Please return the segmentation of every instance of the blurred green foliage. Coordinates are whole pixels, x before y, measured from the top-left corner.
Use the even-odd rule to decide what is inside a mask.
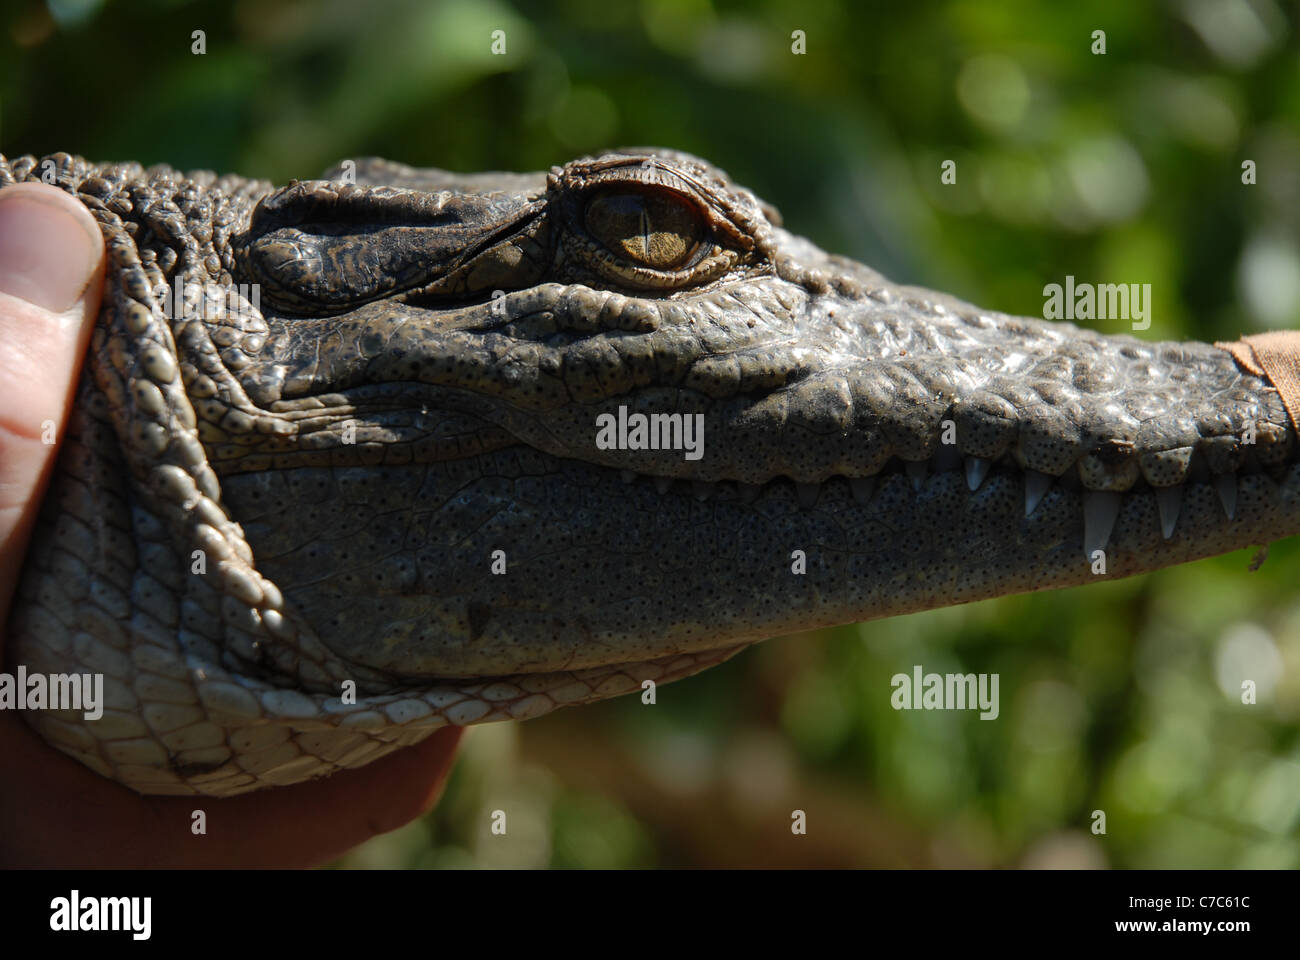
[[[781,209],[791,229],[902,281],[926,284],[998,310],[1041,315],[1044,284],[1077,279],[1153,284],[1152,339],[1228,339],[1263,328],[1300,326],[1300,88],[1296,6],[1276,0],[1174,0],[1158,4],[1048,4],[1015,0],[873,5],[825,0],[639,0],[387,2],[7,0],[0,23],[0,148],[6,155],[60,151],[285,178],[311,176],[342,157],[372,154],[449,169],[539,169],[606,146],[653,143],[703,154]],[[732,864],[1227,866],[1300,867],[1300,549],[1286,541],[1252,574],[1249,552],[1078,590],[1021,596],[769,642],[700,677],[660,690],[653,710],[631,697],[527,723],[472,731],[445,800],[429,818],[353,852],[344,865],[621,867]],[[919,663],[928,671],[999,673],[1003,709],[993,723],[969,713],[893,711],[889,678]],[[790,810],[807,811],[809,835],[791,836]],[[1240,704],[1243,677],[1259,682],[1260,703]],[[493,810],[508,814],[506,836],[489,832]],[[1105,811],[1107,834],[1091,834],[1093,811]],[[956,184],[939,181],[945,160],[956,161]],[[1257,184],[1242,184],[1245,160],[1255,162]]]

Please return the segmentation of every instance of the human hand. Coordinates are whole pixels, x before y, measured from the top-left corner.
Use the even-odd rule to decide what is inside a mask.
[[[228,798],[142,796],[104,778],[42,741],[14,711],[0,711],[0,865],[49,867],[310,866],[325,863],[372,836],[395,829],[433,808],[449,773],[461,731],[454,726],[365,767],[315,781]],[[0,629],[5,625],[30,535],[55,459],[56,446],[41,442],[42,421],[55,418],[62,428],[97,312],[102,288],[104,252],[99,228],[87,210],[63,191],[39,184],[19,184],[0,190]],[[206,811],[207,834],[191,834],[191,815],[196,808]],[[4,670],[4,643],[0,633],[0,670]]]

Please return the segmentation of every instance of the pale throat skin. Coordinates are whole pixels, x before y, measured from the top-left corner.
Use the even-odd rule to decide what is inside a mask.
[[[79,197],[102,225],[110,257],[103,307],[9,629],[8,669],[104,674],[103,717],[89,722],[78,711],[28,711],[28,718],[53,745],[139,792],[230,795],[361,766],[442,726],[529,717],[690,675],[772,635],[1139,573],[1292,535],[1300,529],[1300,453],[1280,394],[1214,345],[1146,341],[988,311],[929,290],[902,286],[783,230],[777,212],[703,160],[670,151],[637,149],[577,160],[543,174],[459,174],[363,159],[291,186],[127,164],[95,166],[61,153],[45,159],[57,185]],[[599,423],[670,414],[702,427],[701,456],[598,441]],[[0,158],[0,185],[42,178],[41,160]],[[199,284],[218,284],[220,296],[204,304]]]

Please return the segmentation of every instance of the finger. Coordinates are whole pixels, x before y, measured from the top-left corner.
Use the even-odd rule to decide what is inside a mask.
[[[220,855],[223,865],[301,867],[323,865],[370,838],[400,827],[433,809],[444,787],[464,728],[448,726],[415,746],[404,748],[363,768],[341,772],[326,779],[232,798],[229,810],[219,807],[212,811],[219,818],[229,817],[229,831],[240,837],[225,851],[209,841],[206,856]],[[268,817],[280,825],[274,831],[264,829]],[[197,852],[192,851],[186,862],[195,862]]]
[[[22,823],[23,829],[9,832],[0,827],[0,867],[308,867],[327,863],[367,839],[401,826],[433,808],[451,770],[462,727],[443,728],[422,742],[355,770],[343,771],[327,778],[228,798],[142,796],[91,771],[70,757],[57,753],[14,716],[0,715],[0,771],[7,786],[0,794],[0,825]],[[206,832],[194,834],[195,811],[203,811]]]
[[[0,191],[0,525],[0,624],[5,623],[12,594],[56,448],[51,441],[61,433],[101,294],[104,244],[96,223],[85,208],[62,190],[41,184],[17,184]]]

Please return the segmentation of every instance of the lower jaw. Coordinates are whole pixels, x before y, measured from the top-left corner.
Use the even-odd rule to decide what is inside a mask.
[[[1026,473],[994,467],[973,492],[962,470],[931,474],[916,484],[904,471],[884,472],[869,491],[838,478],[819,485],[814,503],[787,481],[766,484],[749,501],[734,484],[714,484],[702,497],[680,480],[661,493],[653,477],[624,482],[617,471],[538,455],[542,469],[524,476],[447,477],[448,501],[411,504],[440,546],[415,555],[421,578],[414,590],[383,597],[363,582],[352,595],[343,584],[296,577],[293,558],[259,564],[303,610],[332,605],[355,615],[367,635],[340,653],[402,677],[483,677],[587,668],[711,650],[813,628],[880,618],[1003,595],[1119,578],[1300,533],[1300,464],[1237,477],[1231,520],[1215,483],[1184,483],[1175,527],[1167,538],[1156,491],[1149,488],[1105,495],[1110,533],[1103,540],[1097,530],[1095,492],[1050,485],[1026,517]],[[419,622],[421,631],[387,643],[384,622]],[[501,577],[487,573],[493,550],[502,550],[507,564]],[[431,490],[428,471],[451,466],[391,468],[420,471],[423,494]]]

